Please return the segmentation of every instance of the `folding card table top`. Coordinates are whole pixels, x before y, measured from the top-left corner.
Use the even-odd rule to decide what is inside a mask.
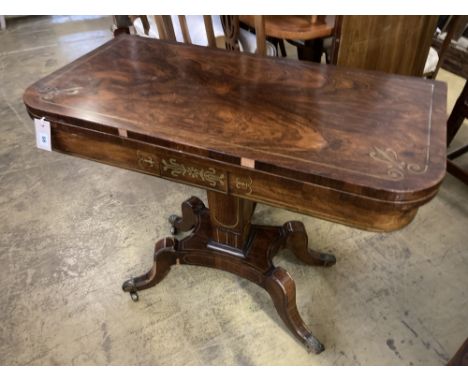
[[[122,287],[137,300],[137,291],[155,285],[166,275],[172,265],[180,263],[209,266],[233,272],[262,286],[269,292],[281,317],[294,334],[312,351],[319,352],[324,348],[305,326],[296,308],[294,282],[286,271],[273,265],[272,258],[280,248],[290,248],[302,261],[312,265],[333,265],[334,256],[317,253],[307,248],[307,235],[301,222],[288,222],[280,227],[250,225],[256,201],[368,230],[389,231],[401,228],[410,223],[419,207],[435,196],[445,174],[446,86],[440,82],[282,59],[262,57],[132,36],[120,36],[39,81],[25,91],[24,100],[30,116],[50,122],[52,150],[207,189],[209,209],[198,199],[193,197],[182,204],[182,217],[171,216],[172,233],[192,230],[192,234],[181,240],[172,237],[157,241],[153,266],[147,274],[126,281]]]

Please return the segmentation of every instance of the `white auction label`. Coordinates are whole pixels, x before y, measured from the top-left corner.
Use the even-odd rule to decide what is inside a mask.
[[[44,118],[40,119],[35,118],[34,121],[36,137],[36,144],[37,148],[49,151],[52,151],[51,139],[51,135],[50,122],[45,120]]]

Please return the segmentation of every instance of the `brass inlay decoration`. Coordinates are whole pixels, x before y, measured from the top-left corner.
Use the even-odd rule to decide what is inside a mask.
[[[158,168],[158,159],[154,156],[150,154],[137,150],[138,166],[144,169],[151,168]]]
[[[255,160],[247,158],[241,158],[241,166],[250,168],[254,169],[255,167]]]
[[[215,213],[210,213],[210,217],[220,226],[222,226],[228,228],[235,228],[239,223],[240,217],[239,198],[237,198],[235,199],[236,205],[236,220],[234,224],[226,224],[226,222],[223,222],[223,223],[218,220]],[[219,236],[218,238],[218,243],[219,241]]]
[[[59,89],[55,87],[53,88],[47,88],[41,92],[46,93],[41,97],[45,100],[51,100],[60,95],[67,95],[67,96],[71,95],[75,95],[79,93],[79,91],[84,87],[78,86],[77,87],[73,87],[65,89]]]
[[[119,136],[127,138],[128,136],[127,130],[119,128],[118,127],[118,132]]]
[[[387,173],[388,179],[396,180],[400,180],[404,179],[406,174],[422,174],[426,172],[428,167],[427,164],[423,167],[417,164],[411,163],[407,163],[404,161],[400,161],[397,154],[394,150],[389,148],[383,149],[376,147],[369,154],[372,159],[383,162],[387,164]]]
[[[248,178],[236,177],[235,183],[235,187],[238,189],[246,190],[246,194],[250,195],[252,193],[252,189],[251,187],[253,182],[250,176],[246,177]]]
[[[211,167],[207,169],[202,169],[191,166],[186,166],[183,164],[178,163],[175,159],[171,158],[168,162],[164,159],[162,161],[163,167],[163,171],[171,170],[171,175],[175,177],[186,176],[203,181],[213,187],[217,186],[217,183],[222,186],[224,185],[224,174],[218,174],[215,169]]]

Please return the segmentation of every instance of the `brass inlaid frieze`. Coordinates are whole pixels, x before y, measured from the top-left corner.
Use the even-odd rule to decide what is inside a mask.
[[[405,161],[399,160],[397,153],[392,149],[389,148],[383,149],[375,147],[369,154],[372,159],[383,162],[387,165],[387,178],[394,180],[401,180],[405,178],[406,174],[422,174],[426,172],[428,167],[427,165],[421,166],[417,164],[411,163],[406,163]]]
[[[250,195],[252,192],[252,180],[250,176],[249,176],[245,178],[243,177],[236,177],[235,180],[235,187],[238,189],[245,190],[247,195]]]
[[[49,88],[41,89],[40,92],[42,95],[42,99],[47,100],[51,100],[60,95],[64,95],[68,96],[73,95],[77,95],[82,88],[84,87],[78,86],[74,87],[72,87],[64,89],[53,88]]]
[[[225,177],[223,173],[217,173],[215,169],[211,167],[207,169],[199,168],[192,166],[187,166],[178,162],[172,158],[167,161],[164,159],[162,159],[163,171],[170,171],[171,176],[176,177],[183,176],[200,180],[206,183],[212,187],[216,187],[218,185],[223,186]]]
[[[138,162],[139,167],[143,169],[159,169],[159,165],[158,158],[155,156],[151,154],[146,153],[139,150],[137,150],[137,154]]]

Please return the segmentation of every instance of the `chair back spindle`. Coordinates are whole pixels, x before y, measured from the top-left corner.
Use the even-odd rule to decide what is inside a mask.
[[[255,29],[256,35],[257,49],[256,53],[263,56],[266,55],[266,42],[265,25],[265,21],[264,16],[260,15],[258,15],[254,16]]]
[[[192,43],[188,27],[186,17],[183,15],[179,15],[178,18],[182,33],[184,42],[188,44],[192,44]]]
[[[205,28],[208,41],[208,46],[214,48],[216,48],[216,41],[213,28],[212,17],[209,15],[205,15],[203,16]]]

